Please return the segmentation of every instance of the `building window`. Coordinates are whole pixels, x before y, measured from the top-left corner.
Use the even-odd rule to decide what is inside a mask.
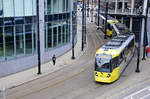
[[[59,0],[53,0],[53,13],[59,13],[59,9],[58,4]]]
[[[5,35],[4,33],[5,37],[5,46],[6,54],[6,58],[10,58],[14,56],[14,27],[12,26],[5,26],[4,31]]]
[[[25,45],[26,43],[25,48],[26,46],[25,50],[26,54],[31,54],[32,52],[33,44],[32,35],[33,37],[32,30],[32,24],[27,24],[29,25],[25,25]]]
[[[25,16],[32,16],[33,14],[33,1],[31,0],[24,0],[24,6],[25,10],[24,8],[25,12]]]
[[[59,13],[62,13],[63,11],[63,0],[59,0]]]
[[[3,14],[3,4],[2,0],[0,0],[0,16],[4,15]]]
[[[24,53],[24,40],[23,29],[23,25],[17,25],[15,26],[16,34],[16,54],[19,55],[25,54]]]
[[[23,3],[24,5],[23,0],[14,0],[15,12],[15,16],[18,16],[16,17],[20,16],[24,16],[24,8],[23,10],[24,6]],[[31,8],[30,10],[32,10]],[[26,1],[27,0],[25,0],[25,1]],[[29,5],[28,4],[28,6],[29,6]]]
[[[48,48],[52,48],[52,24],[50,23],[47,24],[47,28],[48,32],[47,30],[48,34]]]
[[[3,27],[0,27],[0,61],[4,56],[3,43]]]
[[[65,43],[66,39],[65,41],[66,30],[66,26],[67,25],[63,24],[62,33],[62,42]]]
[[[70,19],[70,15],[69,10],[70,0],[45,0],[45,8],[44,6],[45,10],[45,48],[47,49],[51,48],[55,48],[63,44],[65,44],[69,42],[70,42],[70,21],[67,21]]]
[[[53,47],[56,47],[57,45],[57,35],[58,29],[57,31],[57,26],[54,26],[53,29]]]
[[[60,39],[62,39],[61,35],[62,37],[61,31],[62,33],[62,26],[60,24],[58,27],[58,44],[60,45],[62,40]]]
[[[3,0],[3,9],[4,17],[13,17],[14,15],[14,9],[13,0]]]
[[[52,0],[47,0],[47,14],[51,14],[52,12]]]

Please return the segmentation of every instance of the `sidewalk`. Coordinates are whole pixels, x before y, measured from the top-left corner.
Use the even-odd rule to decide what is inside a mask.
[[[85,47],[84,51],[81,51],[81,39],[82,41],[81,37],[83,36],[81,36],[82,32],[81,34],[82,31],[80,18],[78,18],[77,35],[77,42],[74,48],[75,53],[75,57],[76,59],[74,60],[71,59],[72,55],[72,50],[69,51],[63,55],[59,57],[57,57],[56,64],[57,65],[53,66],[52,61],[49,62],[41,65],[41,73],[42,73],[41,75],[37,75],[38,70],[38,66],[32,68],[21,72],[19,72],[15,74],[10,75],[2,78],[0,78],[0,91],[4,88],[12,88],[20,85],[33,80],[43,77],[50,74],[51,73],[59,70],[60,69],[61,69],[76,61],[85,51],[87,47],[88,44],[87,43],[86,48]]]

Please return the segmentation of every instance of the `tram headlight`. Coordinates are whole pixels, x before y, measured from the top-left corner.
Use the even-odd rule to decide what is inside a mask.
[[[107,77],[108,78],[112,75],[110,74],[108,74]]]
[[[97,72],[95,72],[95,75],[98,76]]]

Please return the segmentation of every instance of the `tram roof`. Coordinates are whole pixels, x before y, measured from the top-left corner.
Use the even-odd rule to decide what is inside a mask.
[[[129,29],[126,27],[127,26],[121,23],[115,23],[115,25],[116,25],[118,29]]]
[[[97,51],[96,53],[103,54],[108,54],[113,56],[111,57],[114,57],[118,55],[120,54],[118,53],[121,53],[123,49],[127,46],[132,39],[134,39],[135,35],[132,33],[127,33],[125,34],[120,34],[111,39],[111,40],[104,45],[98,50]]]
[[[107,19],[110,20],[116,21],[118,20],[114,18],[109,15],[107,15]],[[100,14],[101,17],[105,20],[106,19],[104,14]]]
[[[123,45],[129,44],[127,42],[131,41],[133,39],[133,35],[135,34],[131,33],[127,33],[125,34],[120,34],[117,36],[113,38],[102,47],[102,48],[107,49],[115,49],[119,48]]]

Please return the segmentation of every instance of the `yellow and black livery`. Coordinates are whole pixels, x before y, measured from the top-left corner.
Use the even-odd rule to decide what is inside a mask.
[[[111,83],[117,80],[120,76],[123,71],[124,70],[131,59],[133,55],[135,48],[134,46],[135,42],[135,35],[132,33],[128,33],[126,34],[119,34],[115,37],[113,38],[108,42],[96,51],[95,60],[94,77],[96,82]]]
[[[118,23],[120,22],[116,19],[108,15],[107,18],[107,27],[106,31],[107,29],[106,35],[110,37],[113,36],[114,31],[113,26],[114,23]],[[105,30],[105,21],[106,19],[104,15],[100,14],[99,16],[99,20],[100,28],[104,33]],[[96,24],[98,24],[97,21],[98,23],[98,19],[96,16],[95,22],[96,20]]]

